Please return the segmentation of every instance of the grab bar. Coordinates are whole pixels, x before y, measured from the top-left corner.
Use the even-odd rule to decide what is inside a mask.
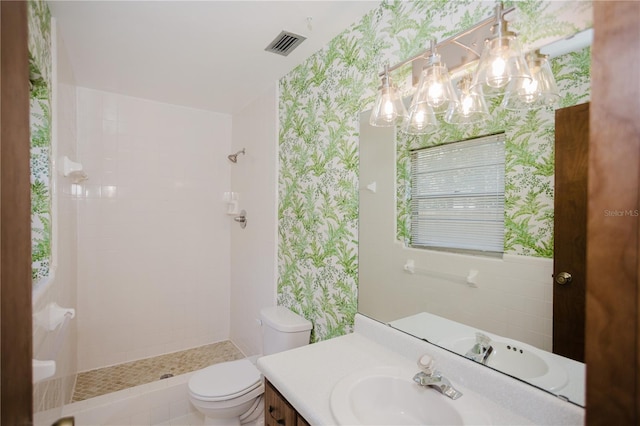
[[[403,268],[405,271],[411,274],[417,273],[447,280],[462,284],[465,284],[471,287],[477,288],[477,279],[479,271],[475,269],[470,269],[467,275],[456,274],[437,271],[425,268],[416,267],[413,260],[408,259]]]

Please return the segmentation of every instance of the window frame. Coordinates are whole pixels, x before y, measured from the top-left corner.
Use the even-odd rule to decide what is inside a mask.
[[[410,179],[409,204],[410,240],[409,238],[408,247],[416,249],[442,251],[463,254],[478,255],[502,258],[504,252],[505,224],[505,192],[506,160],[506,135],[504,131],[490,134],[424,147],[416,148],[410,150]],[[501,250],[496,250],[457,246],[416,243],[416,237],[415,224],[417,214],[415,196],[415,161],[416,153],[428,150],[438,149],[442,150],[443,147],[451,147],[457,144],[464,143],[469,145],[474,142],[493,142],[492,147],[498,144],[502,146],[499,162],[487,166],[487,168],[494,167],[494,170],[500,170],[501,174],[498,178],[496,196],[497,200],[500,201],[501,219],[495,223],[500,225],[501,235],[497,232],[491,235],[495,238],[501,238]],[[448,199],[445,197],[420,197],[423,200]],[[451,240],[450,244],[455,245],[455,241]],[[457,220],[462,223],[469,220]],[[473,192],[469,195],[473,198]]]

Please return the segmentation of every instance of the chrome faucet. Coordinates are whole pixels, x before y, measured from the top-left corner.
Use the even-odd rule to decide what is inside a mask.
[[[462,396],[463,394],[452,386],[448,379],[442,376],[440,372],[434,369],[434,361],[430,356],[425,354],[417,361],[422,371],[418,372],[413,378],[413,381],[417,383],[421,386],[427,386],[435,388],[445,395],[454,400]]]
[[[491,339],[483,333],[477,332],[476,335],[476,342],[472,348],[468,351],[464,356],[472,360],[486,365],[489,357],[493,353],[493,348],[491,344]]]

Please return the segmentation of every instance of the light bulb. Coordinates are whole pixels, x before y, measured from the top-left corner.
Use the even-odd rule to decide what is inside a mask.
[[[422,129],[424,128],[424,124],[426,120],[426,116],[425,111],[421,110],[416,111],[413,122],[412,124],[418,129]]]
[[[438,124],[433,109],[425,102],[413,105],[409,109],[408,117],[403,124],[402,131],[411,134],[424,134],[429,133],[437,128]]]
[[[523,84],[523,98],[524,102],[528,103],[532,103],[539,97],[538,84],[537,80],[534,79],[530,80],[525,80]]]
[[[495,88],[502,87],[508,83],[509,79],[506,73],[506,63],[505,59],[501,56],[497,56],[491,64],[491,70],[487,77],[487,84]]]
[[[544,106],[554,106],[558,104],[560,98],[558,89],[547,56],[541,54],[539,50],[527,54],[527,63],[531,71],[532,78],[536,85],[535,90],[539,94],[537,102]]]
[[[386,122],[391,122],[396,119],[397,113],[394,107],[394,103],[392,98],[387,90],[382,97],[382,117]]]
[[[480,87],[486,97],[502,96],[509,90],[508,86],[515,80],[531,80],[531,75],[526,62],[521,52],[520,45],[515,34],[507,29],[507,22],[504,20],[502,2],[496,8],[496,21],[491,30],[495,36],[486,41],[474,77],[472,87]]]
[[[466,94],[462,96],[461,104],[461,108],[460,112],[464,115],[462,116],[468,117],[472,111],[472,108],[474,100],[470,94]]]
[[[406,115],[406,110],[396,87],[391,80],[389,75],[388,64],[385,68],[385,72],[382,77],[382,82],[370,118],[370,125],[377,127],[389,127],[401,122]]]
[[[428,92],[428,96],[429,104],[434,107],[438,107],[442,105],[447,100],[444,96],[444,89],[442,84],[438,81],[433,81],[429,86]]]
[[[531,79],[527,80],[523,79],[510,82],[502,102],[502,107],[512,110],[529,110],[546,106],[555,106],[559,101],[559,95],[557,87],[546,56],[542,55],[538,50],[527,55],[527,64],[531,74]]]
[[[444,114],[450,105],[457,103],[457,97],[452,85],[447,67],[441,61],[441,57],[436,51],[436,43],[432,40],[431,49],[432,53],[428,60],[428,64],[422,71],[416,92],[412,100],[412,106],[422,103],[425,103],[430,106],[435,114]]]
[[[453,124],[470,124],[479,122],[489,119],[489,114],[488,109],[481,92],[481,86],[475,89],[471,89],[472,79],[469,75],[461,78],[458,83],[458,87],[460,91],[460,101],[455,104],[450,106],[443,119],[448,123]]]

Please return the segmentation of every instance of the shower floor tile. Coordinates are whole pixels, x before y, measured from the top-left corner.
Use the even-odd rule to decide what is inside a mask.
[[[204,368],[212,364],[245,358],[236,346],[231,341],[224,341],[187,350],[158,356],[84,372],[78,374],[72,402],[76,402],[113,392],[159,380],[163,375],[168,374],[176,376]]]

